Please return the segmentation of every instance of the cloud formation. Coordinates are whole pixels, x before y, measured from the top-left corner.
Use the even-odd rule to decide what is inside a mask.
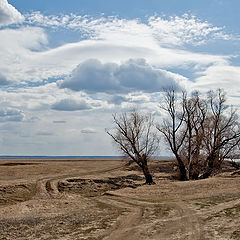
[[[232,37],[224,32],[222,27],[217,27],[212,25],[206,21],[202,21],[195,16],[186,14],[185,14],[180,17],[178,16],[172,16],[168,19],[158,16],[154,16],[149,18],[149,22],[148,23],[152,30],[156,38],[160,41],[161,45],[168,46],[181,46],[186,44],[199,45],[204,44],[211,39],[219,39],[228,40]]]
[[[0,86],[9,85],[11,82],[7,80],[7,79],[4,75],[0,73]]]
[[[233,54],[232,49],[239,44],[232,34],[227,34],[229,29],[213,25],[192,15],[172,16],[161,16],[155,15],[149,18],[135,19],[116,17],[107,17],[81,16],[70,13],[66,15],[45,15],[39,12],[32,12],[24,15],[25,19],[5,0],[0,0],[0,53],[0,86],[5,86],[0,89],[0,130],[5,132],[1,136],[5,145],[1,153],[32,154],[42,154],[43,149],[48,154],[102,154],[111,152],[111,140],[104,132],[104,128],[111,127],[112,112],[128,111],[136,106],[139,110],[151,112],[157,116],[161,113],[158,105],[161,100],[161,95],[157,92],[170,85],[181,87],[187,86],[189,90],[199,88],[203,91],[216,87],[222,87],[235,96],[234,102],[238,104],[240,93],[239,77],[240,73],[237,57],[237,49]]]
[[[110,103],[112,103],[116,105],[121,105],[121,103],[126,102],[130,101],[129,100],[127,97],[119,95],[114,95],[112,96],[108,99],[109,104]]]
[[[81,130],[81,133],[86,134],[91,134],[96,133],[96,130],[92,128],[85,128]]]
[[[24,120],[25,116],[23,112],[17,109],[11,108],[3,108],[1,109],[0,110],[0,122],[6,122],[10,121],[19,122]]]
[[[36,135],[41,136],[51,136],[55,135],[51,132],[45,131],[40,131],[36,133]]]
[[[219,65],[215,65],[207,68],[207,69],[200,73],[202,75],[201,76],[197,78],[195,83],[194,84],[195,87],[200,88],[209,89],[213,89],[217,87],[222,88],[229,91],[231,94],[235,94],[239,95],[240,91],[240,84],[239,80],[240,72],[240,67],[238,66]]]
[[[60,111],[71,111],[86,110],[91,109],[91,106],[84,100],[77,101],[72,99],[63,99],[59,101],[52,105],[52,109]]]
[[[176,16],[164,17],[156,15],[149,17],[145,23],[143,23],[139,20],[135,19],[131,20],[123,19],[114,16],[97,18],[85,15],[84,16],[72,14],[66,15],[51,15],[47,16],[37,11],[26,15],[26,23],[37,26],[55,28],[62,28],[79,31],[85,37],[93,39],[102,39],[109,40],[117,37],[121,33],[127,35],[126,40],[132,40],[141,35],[145,39],[154,34],[161,44],[167,46],[171,45],[178,46],[186,44],[200,45],[206,43],[207,40],[212,39],[222,39],[226,40],[232,37],[224,32],[222,27],[216,27],[205,21],[200,20],[196,16],[187,14],[180,16]]]
[[[96,18],[88,16],[80,16],[72,14],[58,16],[54,15],[46,16],[38,12],[29,14],[26,14],[24,23],[17,28],[8,29],[8,28],[0,30],[0,37],[1,41],[0,50],[1,54],[0,63],[0,72],[6,72],[6,78],[19,83],[33,82],[39,82],[51,78],[59,78],[70,74],[77,65],[91,58],[97,59],[104,63],[115,63],[119,64],[130,59],[143,58],[151,65],[158,66],[162,69],[169,67],[205,67],[212,64],[224,64],[228,62],[230,57],[226,56],[199,53],[187,50],[185,44],[195,46],[214,39],[231,39],[230,35],[225,34],[222,28],[213,26],[207,22],[202,21],[193,16],[185,15],[178,17],[161,17],[157,16],[151,17],[145,22],[135,19],[123,19],[116,17],[106,17]],[[51,43],[48,42],[48,32],[61,30],[63,28],[70,32],[79,33],[77,42],[63,44],[62,40],[56,44],[58,47],[51,48]],[[57,38],[53,40],[60,41]]]
[[[4,73],[6,78],[16,82],[20,82],[24,79],[28,81],[42,81],[43,77],[44,69],[42,69],[42,65],[36,57],[36,55],[40,55],[39,50],[44,50],[47,43],[47,37],[43,29],[36,27],[21,27],[16,29],[12,29],[8,28],[0,30],[0,37],[1,41],[0,48],[1,55],[0,62],[0,72]]]
[[[73,71],[70,77],[65,78],[64,80],[59,82],[60,88],[67,88],[75,91],[98,92],[103,92],[112,94],[115,93],[125,93],[138,91],[149,92],[158,92],[163,90],[163,88],[171,87],[173,86],[179,88],[179,84],[182,80],[183,83],[186,79],[179,75],[171,73],[162,69],[154,68],[150,65],[146,63],[145,59],[131,59],[121,64],[111,63],[102,63],[96,59],[90,59],[83,62],[76,67]]]
[[[23,22],[24,18],[21,14],[21,13],[16,10],[11,4],[9,4],[7,0],[0,0],[0,27],[2,26],[6,26],[11,24]]]

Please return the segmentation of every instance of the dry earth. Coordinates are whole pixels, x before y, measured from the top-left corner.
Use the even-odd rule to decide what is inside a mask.
[[[226,163],[222,173],[209,179],[196,181],[183,182],[177,181],[173,173],[172,160],[154,160],[151,164],[151,169],[154,174],[155,185],[148,186],[143,184],[145,180],[136,166],[125,167],[122,160],[107,160],[101,159],[93,160],[21,160],[0,160],[0,240],[13,239],[21,240],[32,239],[60,239],[65,240],[86,239],[123,240],[184,239],[217,240],[240,239],[240,172],[233,169]]]

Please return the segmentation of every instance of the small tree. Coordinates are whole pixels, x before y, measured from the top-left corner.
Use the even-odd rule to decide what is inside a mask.
[[[240,130],[238,121],[236,111],[228,107],[225,102],[226,101],[224,92],[220,89],[215,92],[210,91],[207,98],[202,98],[198,92],[194,92],[189,98],[186,92],[177,93],[173,90],[166,91],[165,96],[165,102],[161,107],[168,115],[168,119],[156,128],[164,135],[167,142],[175,156],[178,163],[180,174],[180,179],[185,180],[203,178],[207,178],[220,168],[223,160],[233,154],[240,141]]]
[[[117,114],[113,115],[113,120],[116,128],[112,131],[107,131],[124,155],[125,155],[135,162],[142,170],[146,180],[146,184],[154,184],[151,174],[148,167],[148,162],[151,156],[154,154],[158,147],[159,143],[159,139],[156,133],[153,119],[151,115],[147,115],[141,114],[135,110],[127,113]]]

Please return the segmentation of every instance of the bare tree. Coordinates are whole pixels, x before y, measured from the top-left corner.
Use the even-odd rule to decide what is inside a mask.
[[[135,110],[127,113],[117,114],[113,115],[113,120],[116,128],[112,131],[107,131],[122,152],[123,153],[137,164],[142,170],[146,180],[146,184],[154,184],[151,174],[148,167],[148,162],[150,158],[156,151],[158,147],[159,143],[159,139],[155,130],[155,127],[153,119],[151,115],[147,115],[141,114]]]
[[[226,96],[222,89],[218,89],[215,93],[211,90],[208,94],[208,98],[209,112],[207,120],[204,127],[205,131],[204,146],[206,153],[205,171],[203,175],[203,178],[209,177],[214,171],[219,169],[224,159],[228,158],[233,155],[239,145],[240,141],[240,125],[238,121],[238,116],[236,110],[226,104]]]
[[[180,180],[188,180],[193,177],[198,173],[193,173],[196,168],[194,168],[199,158],[200,149],[202,141],[203,135],[203,127],[202,127],[205,117],[206,113],[204,109],[205,103],[201,101],[197,92],[195,92],[191,98],[188,98],[186,92],[178,93],[174,89],[166,90],[165,95],[165,100],[161,107],[168,114],[168,118],[163,121],[163,124],[157,126],[157,128],[164,136],[171,150],[175,156],[177,161],[180,173]]]
[[[208,98],[204,98],[200,96],[199,92],[194,92],[189,98],[186,92],[178,93],[174,90],[168,90],[165,94],[165,102],[161,107],[168,115],[168,119],[163,122],[163,124],[157,126],[157,129],[162,133],[175,156],[178,163],[180,174],[180,179],[185,180],[202,178],[206,178],[210,176],[221,167],[222,161],[234,152],[240,141],[240,130],[238,121],[236,111],[228,107],[225,102],[226,101],[224,92],[220,90],[208,93]]]

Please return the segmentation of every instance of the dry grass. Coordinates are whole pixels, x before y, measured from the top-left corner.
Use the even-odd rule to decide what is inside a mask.
[[[182,182],[176,180],[177,173],[172,171],[174,163],[169,160],[154,160],[150,167],[154,175],[155,185],[144,185],[144,179],[142,174],[136,166],[125,167],[123,162],[119,160],[76,160],[70,161],[56,160],[52,161],[44,160],[3,160],[0,165],[1,176],[0,195],[0,239],[95,239],[171,239],[240,239],[240,190],[239,186],[240,176],[229,164],[225,165],[222,173],[214,177],[205,180]]]

